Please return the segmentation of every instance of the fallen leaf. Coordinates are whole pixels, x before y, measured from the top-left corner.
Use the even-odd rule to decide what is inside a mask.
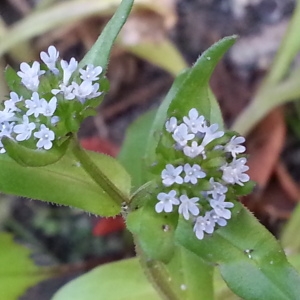
[[[81,144],[85,149],[110,155],[110,156],[115,157],[116,157],[119,151],[119,148],[111,142],[105,139],[102,139],[98,137],[92,137],[90,138],[80,139]]]
[[[249,154],[248,165],[250,169],[248,173],[252,180],[257,183],[257,192],[262,192],[268,183],[278,161],[279,157],[284,145],[286,129],[282,108],[276,108],[263,120],[262,120],[250,134],[247,139],[247,154]]]
[[[125,229],[125,224],[123,218],[120,216],[115,216],[117,217],[109,218],[104,218],[100,219],[94,227],[93,230],[93,235],[96,236],[105,236],[115,232],[121,231]]]

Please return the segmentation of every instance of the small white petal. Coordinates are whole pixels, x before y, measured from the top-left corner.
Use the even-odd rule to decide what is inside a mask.
[[[56,97],[52,97],[50,101],[48,102],[44,99],[41,100],[41,104],[40,113],[44,115],[45,116],[51,117],[54,113],[56,109],[57,105],[57,99]]]
[[[59,89],[52,89],[51,92],[53,95],[62,94],[66,100],[73,100],[75,98],[75,94],[73,93],[74,89],[73,85],[66,85],[62,83],[62,84],[59,85]]]
[[[205,216],[204,217],[202,216],[197,217],[195,224],[193,229],[198,239],[201,240],[204,238],[204,232],[209,233],[207,234],[212,234],[214,230],[215,224],[214,220],[213,219],[210,214],[210,212],[206,212]]]
[[[212,124],[211,126],[207,127],[205,131],[205,135],[202,141],[201,145],[204,147],[208,144],[214,140],[223,136],[224,134],[224,132],[222,131],[218,131],[218,124]]]
[[[200,132],[204,132],[206,126],[206,122],[204,116],[199,116],[199,115],[198,111],[194,108],[192,108],[189,112],[189,117],[183,117],[183,120],[184,122],[188,127],[190,131],[191,132],[196,134],[196,133]]]
[[[188,132],[188,128],[187,125],[183,124],[180,124],[174,131],[173,135],[172,136],[175,141],[181,146],[185,146],[189,140],[192,140],[195,136],[195,134],[191,134]]]
[[[224,148],[225,152],[230,152],[232,156],[232,157],[236,158],[236,155],[241,153],[245,152],[246,149],[245,146],[239,144],[246,142],[244,137],[239,137],[233,136],[230,141],[226,144]]]
[[[238,158],[240,159],[235,159],[230,163],[228,165],[228,163],[221,167],[221,169],[223,172],[222,179],[226,182],[230,184],[237,184],[243,186],[245,182],[249,181],[250,177],[246,174],[242,174],[245,172],[250,168],[244,164],[248,161],[244,158]]]
[[[46,150],[50,150],[48,149],[52,148],[52,142],[55,138],[55,135],[53,131],[52,131],[43,124],[41,124],[40,129],[39,131],[34,133],[34,136],[40,140],[37,143],[37,148],[43,148]]]
[[[183,178],[180,175],[183,169],[182,165],[175,168],[172,164],[167,164],[165,169],[162,171],[161,175],[162,181],[165,186],[169,186],[175,183],[180,184],[184,183],[183,182]]]
[[[24,62],[20,64],[20,69],[17,73],[20,78],[22,78],[21,82],[25,85],[26,88],[32,91],[36,91],[38,89],[39,83],[39,76],[45,73],[45,71],[41,70],[40,69],[40,63],[35,61],[36,62],[33,62],[32,66]]]
[[[216,182],[215,183],[214,178],[210,178],[209,183],[210,181],[211,190],[207,191],[208,196],[210,193],[212,196],[212,198],[218,198],[218,196],[222,195],[226,193],[227,193],[228,189],[226,186],[218,182]]]
[[[201,154],[204,157],[202,158],[206,158],[205,151],[204,152],[204,147],[201,145],[197,145],[199,144],[195,141],[193,141],[191,146],[186,145],[183,149],[184,154],[189,157],[194,158]]]
[[[31,99],[32,100],[25,100],[25,106],[28,110],[27,109],[26,115],[29,116],[33,114],[36,118],[37,118],[42,111],[42,101],[46,101],[45,99],[41,98],[40,100],[39,95],[37,92],[33,92]]]
[[[189,164],[185,164],[184,167],[184,171],[186,174],[185,179],[184,177],[184,182],[191,182],[192,184],[196,184],[198,181],[198,179],[203,178],[206,176],[206,173],[202,171],[201,167],[199,165],[195,164],[192,166]]]
[[[32,132],[36,127],[35,123],[31,122],[29,122],[29,119],[27,115],[23,115],[23,122],[22,124],[18,124],[14,126],[13,131],[17,134],[16,139],[18,141],[22,141],[27,140],[31,137],[32,133]]]
[[[48,47],[48,53],[46,52],[42,52],[40,53],[40,57],[41,59],[54,74],[58,74],[59,72],[59,71],[56,67],[56,62],[59,56],[59,53],[56,48],[52,45]]]
[[[93,92],[94,92],[94,88],[92,82],[90,81],[83,81],[80,85],[75,82],[72,83],[73,89],[74,87],[73,93],[78,100],[82,103],[84,103],[86,99],[88,99]]]
[[[174,131],[177,127],[177,119],[175,117],[171,117],[170,120],[167,121],[165,125],[166,130],[171,133],[171,132],[175,132]]]
[[[226,208],[230,208],[234,207],[234,204],[230,202],[225,202],[225,195],[221,195],[216,199],[211,199],[210,201],[210,205],[213,209],[216,214],[220,217],[224,218],[225,219],[230,219],[231,217],[231,211]]]
[[[102,68],[101,66],[95,67],[91,64],[87,64],[85,71],[84,69],[79,69],[80,74],[81,74],[80,78],[85,81],[94,81],[99,80],[99,76],[102,72]]]
[[[179,214],[182,214],[185,219],[189,221],[190,215],[196,216],[198,215],[200,211],[197,205],[196,204],[199,200],[199,198],[198,197],[188,198],[188,196],[186,195],[181,195],[180,198],[179,197],[181,203],[178,209]]]
[[[157,199],[160,201],[155,205],[155,208],[156,212],[160,213],[163,211],[168,212],[166,213],[172,212],[173,208],[173,205],[177,205],[180,203],[176,196],[176,191],[174,190],[172,190],[168,193],[160,193],[157,195]]]
[[[210,215],[213,221],[220,226],[223,227],[227,225],[227,220],[223,218],[216,214],[214,210],[213,209],[210,213]]]
[[[70,62],[68,63],[67,61],[63,60],[61,60],[61,65],[63,72],[63,83],[66,87],[67,86],[72,75],[77,68],[78,67],[78,63],[76,59],[75,61],[75,58],[71,58]]]

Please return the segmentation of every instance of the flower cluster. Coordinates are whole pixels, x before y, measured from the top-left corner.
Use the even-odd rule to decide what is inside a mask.
[[[90,64],[82,68],[78,68],[78,62],[73,58],[68,62],[64,60],[59,60],[59,53],[54,46],[50,46],[47,52],[41,52],[40,57],[43,63],[41,64],[36,61],[30,65],[24,62],[20,64],[20,71],[17,72],[15,80],[17,83],[18,88],[10,93],[9,99],[3,102],[2,110],[0,110],[0,153],[5,153],[6,151],[1,141],[3,137],[7,137],[16,141],[25,143],[28,145],[32,144],[34,148],[48,150],[52,148],[54,140],[72,130],[65,124],[64,115],[69,114],[71,118],[76,119],[82,110],[89,106],[89,101],[99,97],[102,93],[100,89],[99,81],[102,70],[101,66],[95,67]]]
[[[219,129],[217,124],[213,124],[209,125],[204,116],[200,115],[196,109],[192,107],[187,116],[183,116],[183,123],[175,117],[171,117],[165,124],[165,128],[167,132],[167,138],[172,146],[169,152],[169,154],[176,163],[168,163],[161,172],[161,176],[163,191],[157,195],[158,201],[155,206],[156,213],[166,212],[170,213],[176,210],[186,220],[190,220],[193,224],[193,229],[195,234],[198,239],[203,239],[205,233],[212,234],[218,226],[225,226],[231,217],[231,213],[230,209],[235,205],[231,202],[225,200],[235,196],[235,188],[238,186],[244,186],[249,180],[249,176],[245,173],[249,168],[246,164],[246,158],[241,154],[245,152],[245,147],[241,144],[245,142],[244,138],[229,132],[225,133]],[[170,151],[176,152],[172,157]]]

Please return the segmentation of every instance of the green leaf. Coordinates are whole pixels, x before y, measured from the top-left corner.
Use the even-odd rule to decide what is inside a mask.
[[[122,146],[122,148],[119,154],[118,159],[127,171],[131,176],[133,190],[139,187],[146,182],[145,174],[144,169],[145,166],[144,157],[146,151],[148,135],[156,113],[156,111],[150,111],[145,114],[141,117],[136,120],[127,130],[125,140]]]
[[[133,258],[109,264],[98,267],[84,275],[81,276],[62,287],[54,296],[51,300],[64,300],[68,299],[77,300],[97,300],[102,299],[125,300],[159,300],[161,299],[147,279],[139,263],[137,258]]]
[[[9,66],[8,65],[5,69],[4,76],[5,74],[5,79],[8,85],[9,89],[14,91],[16,86],[20,86],[21,84],[21,79],[17,74],[17,73],[14,69]]]
[[[175,76],[184,69],[187,68],[187,64],[181,54],[176,47],[168,38],[164,37],[161,41],[154,41],[140,42],[137,44],[132,45],[130,44],[126,45],[126,40],[120,42],[121,46],[130,52],[141,58],[146,60],[151,63],[165,70],[171,74]]]
[[[168,109],[167,115],[165,115],[165,119],[175,113],[181,116],[188,115],[189,110],[194,107],[198,109],[198,110],[205,118],[213,123],[218,123],[222,124],[222,120],[212,118],[216,113],[212,110],[215,109],[215,102],[212,108],[211,100],[213,100],[212,94],[209,91],[209,80],[218,62],[234,43],[236,39],[236,36],[224,38],[212,46],[201,55],[188,73],[186,77],[175,93]]]
[[[189,73],[189,70],[186,70],[177,76],[168,93],[164,100],[160,106],[157,112],[150,131],[147,136],[148,138],[145,156],[146,165],[150,166],[155,161],[156,155],[155,151],[159,142],[160,138],[160,134],[164,125],[166,121],[168,108],[176,93],[180,88],[185,80]]]
[[[2,142],[8,155],[18,163],[23,166],[34,167],[39,167],[49,165],[54,163],[61,159],[66,152],[69,144],[69,140],[67,140],[60,146],[55,146],[49,150],[35,149],[31,149],[23,146],[11,139],[7,137],[2,137]]]
[[[123,0],[113,16],[107,24],[103,30],[101,34],[95,43],[79,64],[79,67],[82,67],[88,64],[92,64],[96,66],[102,66],[104,73],[107,67],[111,50],[115,40],[121,29],[125,23],[130,13],[133,4],[133,0]]]
[[[155,191],[155,182],[149,182],[139,189],[134,196],[131,203],[132,212],[127,216],[127,227],[134,235],[137,253],[141,254],[142,264],[148,276],[155,286],[159,287],[162,294],[168,299],[183,299],[187,300],[206,299],[206,300],[213,299],[213,292],[212,281],[213,267],[202,260],[193,253],[179,246],[174,244],[174,231],[177,225],[177,214],[157,214],[154,209],[156,199],[153,195]]]
[[[108,195],[105,191],[100,188],[86,173],[75,158],[69,153],[68,153],[56,163],[43,167],[23,167],[10,158],[7,154],[0,154],[0,191],[4,193],[11,194],[55,203],[61,205],[66,205],[76,207],[91,213],[104,216],[113,216],[119,214],[121,209]],[[103,172],[124,194],[129,196],[130,190],[130,179],[127,173],[115,159],[105,155],[92,152],[88,152],[91,158],[95,163]]]
[[[294,255],[292,255],[288,256],[288,260],[295,269],[299,272],[300,272],[300,255],[298,254]]]
[[[196,300],[201,299],[210,300],[214,299],[213,294],[213,267],[202,260],[193,253],[177,245],[174,250],[174,254],[171,260],[167,263],[157,261],[153,261],[148,258],[142,258],[142,265],[146,267],[145,271],[152,283],[159,288],[160,292],[164,295],[163,299],[186,300]]]
[[[240,300],[241,298],[236,295],[230,290],[221,276],[220,272],[218,268],[214,268],[214,282],[215,300]]]
[[[126,220],[127,227],[135,236],[138,243],[147,257],[149,259],[167,262],[172,258],[174,251],[174,234],[177,223],[177,218],[176,214],[168,214],[164,213],[158,214],[154,209],[155,203],[157,202],[156,198],[155,187],[154,189],[155,184],[145,187],[148,192],[139,191],[143,195],[139,202],[142,203],[142,207],[136,209],[129,213]],[[136,199],[134,202],[137,203]]]
[[[0,299],[5,299],[9,300],[18,299],[28,288],[37,284],[37,283],[50,277],[49,273],[45,272],[46,269],[36,266],[30,258],[31,251],[27,248],[14,242],[11,235],[2,232],[0,235],[0,274]]]
[[[191,108],[195,108],[208,120],[212,123],[217,123],[222,127],[223,122],[220,110],[216,101],[209,87],[209,80],[214,69],[218,62],[226,52],[234,43],[236,39],[236,36],[231,36],[221,40],[212,46],[200,56],[192,68],[181,73],[174,82],[168,94],[159,109],[155,119],[149,136],[148,145],[148,150],[146,154],[146,161],[149,166],[155,161],[156,153],[155,153],[160,140],[160,134],[168,117],[174,115],[182,117],[187,114]]]
[[[203,240],[198,240],[193,232],[192,225],[184,220],[180,219],[175,233],[176,241],[184,247],[193,252],[206,261],[218,265],[223,278],[231,289],[238,295],[244,299],[262,299],[266,300],[283,299],[298,299],[300,292],[300,279],[299,275],[288,262],[283,251],[273,236],[239,203],[235,203],[235,207],[233,211],[233,217],[229,220],[228,225],[215,231],[212,236],[205,236]]]
[[[298,204],[287,223],[285,225],[281,233],[280,240],[283,247],[287,252],[287,253],[292,254],[300,253],[300,240],[299,236],[300,216],[300,205]]]
[[[182,247],[177,246],[175,253],[171,261],[168,263],[167,268],[170,277],[172,278],[171,282],[173,290],[177,291],[177,295],[181,295],[179,299],[192,300],[205,299],[207,300],[214,299],[213,294],[213,267],[205,262],[193,253],[187,250]]]

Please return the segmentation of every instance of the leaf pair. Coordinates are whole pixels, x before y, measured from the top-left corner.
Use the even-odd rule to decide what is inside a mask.
[[[153,189],[151,193],[144,197],[144,205],[140,203],[128,217],[127,222],[128,227],[134,234],[141,253],[145,255],[144,264],[150,273],[155,265],[155,276],[150,276],[166,295],[168,295],[168,286],[172,291],[172,283],[162,282],[160,278],[170,271],[170,265],[176,265],[180,269],[182,261],[178,260],[178,254],[181,248],[192,252],[202,261],[206,262],[208,269],[217,264],[224,279],[230,288],[238,295],[244,299],[297,299],[299,294],[300,278],[297,272],[291,267],[278,243],[270,233],[240,204],[236,201],[232,219],[227,226],[219,229],[211,236],[206,236],[202,241],[196,238],[191,224],[182,219],[174,220],[167,214],[157,214],[154,209],[155,203],[157,203],[156,196],[159,191]],[[205,52],[190,70],[184,71],[175,81],[169,93],[156,114],[150,131],[145,158],[145,163],[141,160],[139,167],[145,174],[157,161],[158,150],[161,145],[161,134],[166,120],[175,114],[186,115],[189,110],[194,107],[212,123],[222,124],[222,118],[216,102],[209,88],[209,81],[212,71],[219,60],[234,42],[235,37],[223,39]],[[151,178],[151,173],[141,179],[135,177],[136,169],[131,168],[128,160],[126,164],[134,182],[144,183]],[[142,153],[130,148],[128,140],[125,149],[121,150],[121,160],[125,160],[124,153],[130,153],[133,158],[141,157]],[[182,297],[179,299],[199,299],[199,290]],[[149,132],[149,122],[148,115],[145,130]],[[212,287],[208,285],[204,289],[208,294]],[[138,129],[142,137],[141,131],[142,121],[140,120]],[[171,272],[176,278],[176,266]],[[193,265],[184,265],[188,269],[192,269]],[[207,281],[211,272],[207,270]],[[185,285],[189,286],[188,279]],[[141,170],[138,174],[143,174]],[[156,276],[159,280],[155,280]]]
[[[104,181],[102,186],[94,182],[88,175],[73,154],[69,146],[69,141],[72,137],[67,137],[52,149],[46,151],[27,148],[7,138],[2,139],[7,151],[5,154],[0,154],[1,179],[0,188],[1,192],[12,194],[55,203],[79,208],[92,213],[104,216],[113,216],[119,214],[121,210],[121,206],[116,204],[115,199],[108,193]],[[95,44],[79,64],[82,66],[88,64],[98,65],[102,66],[105,72],[108,64],[110,52],[116,38],[119,32],[126,20],[133,4],[133,0],[123,0],[115,14],[105,28]],[[110,180],[112,185],[116,186],[127,197],[129,197],[130,187],[130,178],[117,161],[104,155],[93,153],[89,153],[93,162],[98,169]],[[20,79],[12,69],[8,68],[6,72],[6,77],[12,89],[22,89],[20,83]]]

